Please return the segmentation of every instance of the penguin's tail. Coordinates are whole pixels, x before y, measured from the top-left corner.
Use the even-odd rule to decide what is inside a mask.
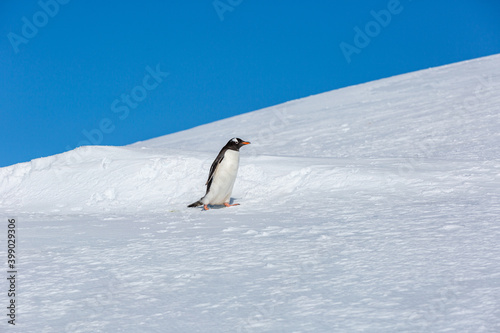
[[[187,206],[188,207],[196,207],[204,204],[201,202],[201,199]]]

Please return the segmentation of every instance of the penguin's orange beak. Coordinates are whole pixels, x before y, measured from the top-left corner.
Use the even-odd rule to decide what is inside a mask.
[[[244,141],[242,143],[243,145],[247,145],[251,143],[250,142]]]

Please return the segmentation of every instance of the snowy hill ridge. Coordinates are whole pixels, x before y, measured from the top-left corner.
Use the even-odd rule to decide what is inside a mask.
[[[326,193],[346,184],[345,179],[366,185],[389,186],[388,179],[395,181],[405,172],[418,170],[418,164],[432,164],[433,160],[459,160],[479,167],[494,157],[500,157],[498,109],[500,102],[500,55],[430,69],[329,92],[238,116],[177,133],[124,147],[82,147],[70,152],[0,169],[0,207],[9,212],[73,212],[153,209],[158,210],[179,209],[202,194],[203,186],[210,164],[220,148],[230,137],[237,136],[252,141],[252,145],[243,150],[241,168],[234,195],[256,203],[260,197],[268,202],[289,194],[296,188],[311,187]],[[379,163],[384,158],[384,166],[393,170],[370,170],[365,166]],[[291,157],[315,158],[304,163]],[[276,169],[273,161],[280,161]]]
[[[24,333],[143,332],[329,332],[500,332],[500,93],[500,54],[345,88],[263,109],[124,147],[90,146],[0,169],[0,210],[17,220],[19,280],[16,327]],[[232,196],[240,206],[206,210],[185,207],[202,196],[210,165],[227,139],[236,136],[253,143],[241,149],[240,168]],[[6,319],[1,321],[0,332],[8,331]],[[7,250],[6,237],[0,237],[0,247]]]

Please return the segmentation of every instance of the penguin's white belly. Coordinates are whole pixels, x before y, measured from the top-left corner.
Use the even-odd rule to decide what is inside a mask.
[[[226,202],[229,203],[238,170],[239,162],[239,151],[227,150],[224,155],[224,158],[215,170],[209,192],[206,195],[201,201],[205,204],[221,205]]]

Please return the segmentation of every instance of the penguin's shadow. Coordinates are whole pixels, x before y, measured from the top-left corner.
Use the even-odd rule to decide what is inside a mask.
[[[230,208],[223,205],[212,205],[211,204],[207,205],[209,208],[210,209],[217,209]],[[231,196],[229,204],[232,205],[234,204],[235,198],[232,198]],[[204,210],[202,205],[201,210]]]

